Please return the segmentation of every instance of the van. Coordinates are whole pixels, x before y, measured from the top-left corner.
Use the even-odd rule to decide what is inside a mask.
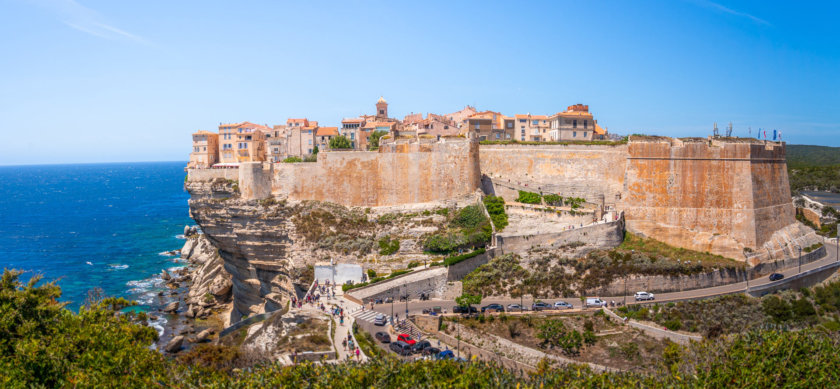
[[[606,302],[602,300],[599,298],[587,298],[586,301],[586,307],[601,307],[606,306]]]

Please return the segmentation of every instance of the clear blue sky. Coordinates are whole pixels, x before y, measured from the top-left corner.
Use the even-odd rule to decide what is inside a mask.
[[[840,146],[840,36],[836,22],[840,7],[837,2],[812,3],[756,1],[657,1],[445,2],[305,1],[282,2],[30,0],[0,0],[0,113],[3,138],[0,164],[187,160],[191,133],[199,129],[215,131],[219,122],[284,123],[287,117],[307,117],[326,125],[339,125],[340,118],[373,112],[373,105],[381,94],[389,101],[391,116],[400,117],[411,112],[449,113],[469,104],[511,115],[516,113],[551,114],[575,103],[589,104],[600,124],[617,133],[643,133],[676,136],[708,136],[714,121],[722,128],[732,120],[736,135],[747,136],[747,127],[782,130],[786,142]]]

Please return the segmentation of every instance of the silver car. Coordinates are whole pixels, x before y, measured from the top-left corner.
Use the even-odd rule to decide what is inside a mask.
[[[381,326],[382,326],[386,325],[387,321],[387,320],[386,316],[382,314],[378,314],[375,318],[374,321],[374,325]]]
[[[558,301],[554,303],[554,308],[557,309],[572,309],[573,307],[574,306],[570,303],[563,301]]]
[[[636,301],[639,301],[654,300],[654,294],[642,291],[638,292],[636,292],[634,296]]]

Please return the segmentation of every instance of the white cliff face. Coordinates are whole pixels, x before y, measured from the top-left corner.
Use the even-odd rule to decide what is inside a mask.
[[[188,295],[185,300],[189,307],[186,314],[189,317],[206,317],[214,309],[219,308],[231,301],[232,277],[224,268],[224,263],[217,250],[204,235],[194,235],[189,237],[181,251],[181,256],[197,268],[191,274],[192,280]]]
[[[311,281],[297,278],[300,270],[319,262],[353,263],[382,272],[405,268],[408,261],[430,259],[423,252],[420,242],[425,233],[434,231],[446,221],[428,211],[426,217],[417,212],[407,213],[392,212],[386,215],[378,215],[363,208],[350,208],[323,202],[288,202],[271,198],[264,200],[242,200],[237,194],[233,185],[223,180],[201,182],[191,181],[185,185],[191,195],[190,206],[191,215],[204,233],[210,245],[217,248],[225,271],[230,274],[233,306],[230,317],[231,324],[246,316],[281,309],[295,293],[296,287],[306,289]],[[400,241],[400,251],[390,255],[379,255],[379,240],[386,236]],[[199,241],[181,250],[187,255],[202,250]]]

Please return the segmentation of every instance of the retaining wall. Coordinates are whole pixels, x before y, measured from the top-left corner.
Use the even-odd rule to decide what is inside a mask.
[[[539,246],[543,248],[555,248],[572,243],[579,242],[598,248],[606,249],[613,248],[621,244],[624,234],[624,220],[620,219],[613,222],[595,224],[564,231],[542,234],[516,235],[497,234],[496,238],[499,254],[516,253],[523,253],[534,247]]]

